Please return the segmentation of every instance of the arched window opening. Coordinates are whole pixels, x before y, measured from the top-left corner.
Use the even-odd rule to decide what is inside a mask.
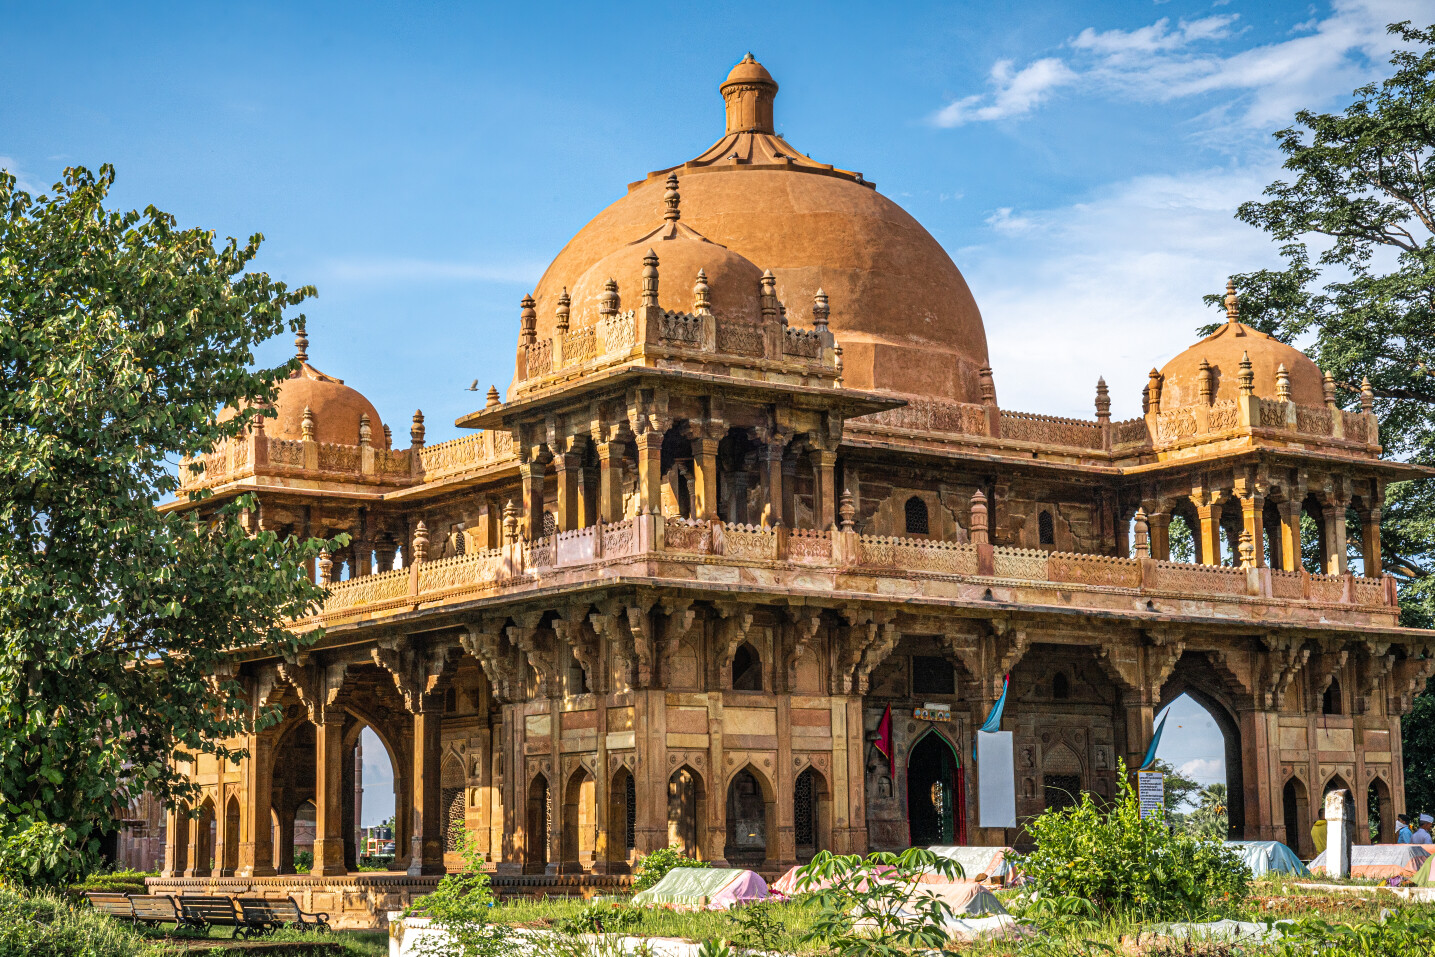
[[[909,840],[913,846],[965,844],[966,817],[962,770],[959,755],[941,735],[933,731],[926,733],[908,753],[906,777],[909,824]]]
[[[1367,790],[1367,811],[1369,838],[1372,844],[1395,843],[1395,825],[1396,825],[1390,791],[1383,780],[1377,777],[1372,779]]]
[[[763,690],[762,673],[762,664],[760,656],[750,643],[744,642],[737,650],[733,658],[732,671],[733,678],[732,689],[738,691],[759,691]]]
[[[771,823],[769,819],[770,803],[758,779],[747,767],[735,774],[727,790],[727,839],[724,856],[736,867],[751,867],[763,864],[767,861]]]
[[[808,768],[798,776],[794,786],[794,809],[795,839],[799,854],[805,852],[809,855],[813,853],[816,840],[816,813],[815,790],[812,768]]]
[[[465,810],[466,777],[462,763],[453,753],[444,757],[440,770],[440,802],[443,814],[442,825],[442,845],[446,853],[460,852],[466,827]]]
[[[624,847],[626,851],[630,852],[636,849],[636,791],[635,780],[632,775],[628,774],[625,780],[625,834]]]
[[[593,864],[597,832],[596,809],[596,781],[585,768],[579,767],[570,778],[565,790],[562,825],[562,855],[559,870],[570,872],[577,871]]]
[[[591,692],[586,671],[578,659],[575,651],[570,649],[569,656],[566,685],[568,694],[582,694]]]
[[[1283,790],[1283,812],[1285,827],[1285,844],[1302,857],[1310,857],[1313,850],[1309,836],[1310,823],[1309,805],[1305,785],[1298,779],[1293,777],[1285,783]]]
[[[701,778],[685,764],[670,776],[668,790],[668,844],[680,847],[684,855],[696,859],[702,858],[699,836],[700,822],[706,820],[705,792]]]
[[[1052,679],[1052,697],[1055,699],[1067,699],[1070,695],[1070,689],[1069,680],[1064,672],[1057,672]]]
[[[1326,715],[1338,715],[1343,714],[1341,689],[1338,681],[1333,680],[1322,695],[1322,713]]]
[[[530,873],[542,873],[548,863],[548,837],[550,814],[550,791],[546,777],[540,774],[535,777],[530,784],[527,803],[527,824],[524,844],[526,870]]]
[[[1039,544],[1044,546],[1055,545],[1055,535],[1054,522],[1050,511],[1043,509],[1038,516],[1038,522]]]
[[[241,815],[239,802],[237,796],[231,794],[226,803],[224,838],[220,864],[221,876],[233,876],[238,866],[239,834],[241,823]]]
[[[914,495],[907,500],[904,507],[906,532],[909,535],[929,535],[929,514],[927,505],[920,497]]]

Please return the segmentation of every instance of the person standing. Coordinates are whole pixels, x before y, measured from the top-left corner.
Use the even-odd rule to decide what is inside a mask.
[[[1423,813],[1419,815],[1419,828],[1412,833],[1411,844],[1432,844],[1431,825],[1435,823],[1435,819],[1427,813]]]
[[[1412,843],[1412,830],[1410,826],[1410,819],[1408,815],[1403,813],[1397,815],[1397,824],[1396,843],[1401,844],[1408,844]]]
[[[1323,853],[1327,846],[1327,823],[1325,819],[1325,810],[1322,806],[1318,812],[1318,817],[1311,829],[1311,838],[1317,855]]]

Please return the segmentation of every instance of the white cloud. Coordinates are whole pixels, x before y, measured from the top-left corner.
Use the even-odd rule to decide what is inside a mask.
[[[932,121],[942,127],[1030,114],[1062,86],[1142,102],[1163,102],[1221,92],[1236,94],[1233,101],[1214,113],[1211,120],[1262,129],[1289,121],[1296,110],[1325,102],[1377,76],[1397,41],[1386,32],[1386,24],[1404,19],[1429,20],[1431,13],[1429,0],[1337,0],[1329,16],[1297,25],[1289,39],[1226,53],[1221,43],[1238,35],[1236,15],[1215,15],[1172,25],[1168,17],[1132,30],[1086,28],[1066,43],[1064,57],[1045,56],[1020,69],[1009,60],[997,61],[988,80],[993,90],[960,98],[933,114]]]
[[[0,169],[5,171],[16,177],[16,184],[18,188],[33,195],[44,192],[46,188],[29,177],[15,158],[5,155],[0,155]]]
[[[954,127],[975,121],[990,121],[1023,115],[1032,111],[1054,90],[1075,81],[1077,77],[1064,62],[1056,58],[1043,58],[1015,71],[1010,60],[997,60],[990,72],[988,82],[995,90],[990,94],[975,94],[948,104],[933,117],[933,123],[943,127]]]
[[[1177,768],[1178,772],[1197,781],[1199,784],[1226,783],[1226,775],[1224,761],[1219,759],[1194,759],[1184,763]]]
[[[398,258],[358,258],[325,260],[318,265],[316,281],[328,280],[353,284],[383,284],[407,281],[485,282],[523,284],[534,283],[542,274],[544,265],[534,262],[508,262],[486,263]]]
[[[1140,391],[1149,372],[1197,340],[1197,327],[1216,318],[1200,296],[1221,289],[1228,274],[1278,263],[1277,249],[1264,234],[1233,219],[1237,204],[1256,196],[1278,173],[1277,159],[1267,154],[1262,162],[1238,168],[1218,168],[1181,175],[1142,176],[1103,188],[1073,204],[1047,209],[998,209],[988,217],[990,241],[954,253],[983,313],[999,401],[1004,408],[1091,418],[1097,377],[1104,376],[1113,396],[1113,416],[1119,419],[1140,415]]]

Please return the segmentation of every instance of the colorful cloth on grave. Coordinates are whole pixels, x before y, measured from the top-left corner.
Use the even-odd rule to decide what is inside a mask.
[[[696,868],[674,868],[655,885],[634,895],[632,902],[639,905],[665,905],[677,909],[700,910],[725,910],[744,902],[763,899],[769,896],[768,886],[763,879],[753,871],[742,869]]]
[[[1295,853],[1283,843],[1271,841],[1226,841],[1225,845],[1236,852],[1250,869],[1253,875],[1258,878],[1273,873],[1290,874],[1309,878],[1310,872]]]
[[[1351,877],[1371,879],[1385,879],[1393,877],[1414,879],[1431,855],[1420,845],[1381,844],[1377,845],[1354,845],[1351,849]],[[1310,871],[1314,874],[1325,874],[1329,851],[1324,851],[1311,862]]]
[[[985,874],[988,878],[999,879],[1005,884],[1014,874],[1012,863],[1020,856],[1014,848],[1002,846],[932,846],[926,849],[940,857],[955,861],[961,866],[963,874],[961,879],[976,880],[980,874]],[[943,880],[933,873],[931,883]]]

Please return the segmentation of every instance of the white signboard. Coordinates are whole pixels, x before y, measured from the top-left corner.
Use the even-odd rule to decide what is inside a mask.
[[[1142,819],[1148,817],[1160,810],[1164,803],[1164,776],[1163,772],[1137,771],[1138,791]]]
[[[977,743],[977,765],[979,784],[979,826],[985,828],[1013,828],[1017,826],[1016,813],[1013,740],[1012,732],[980,732],[976,733]]]

